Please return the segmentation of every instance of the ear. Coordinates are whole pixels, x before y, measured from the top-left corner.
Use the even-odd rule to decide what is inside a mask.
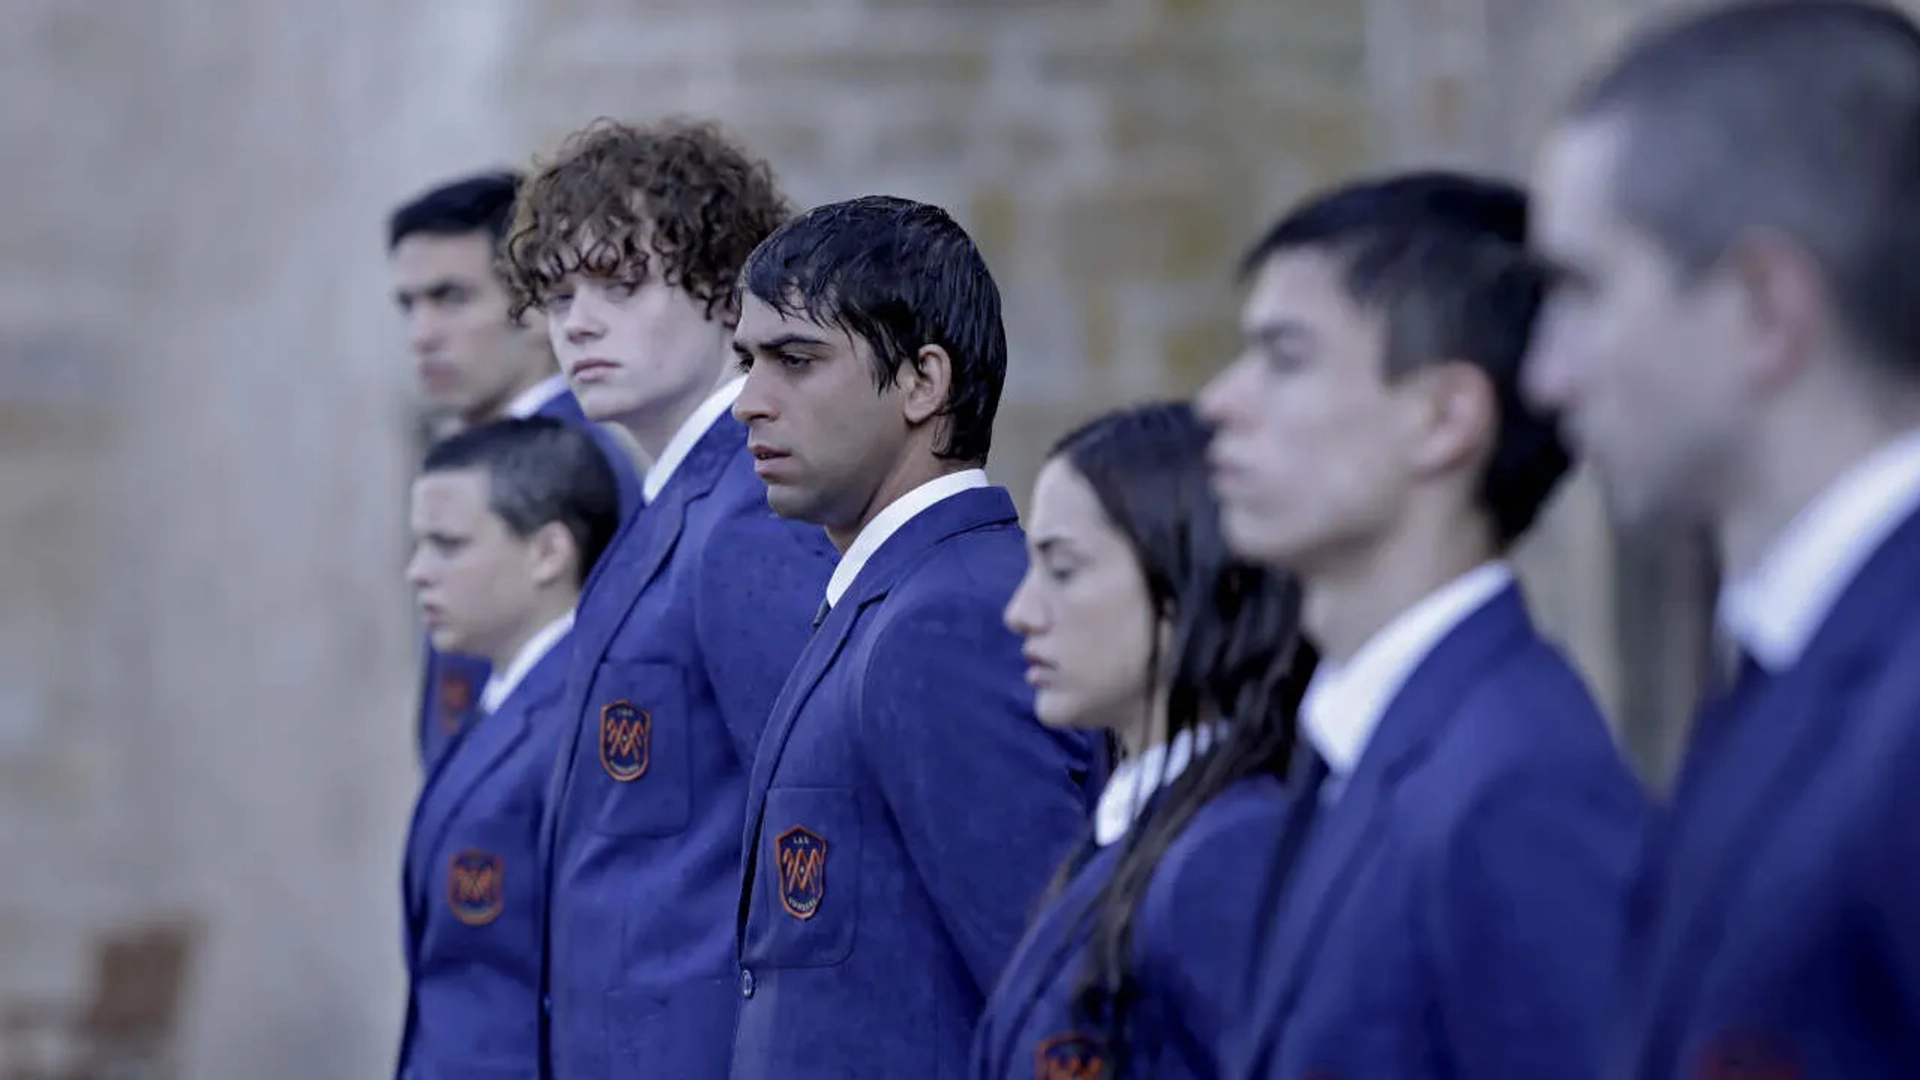
[[[571,533],[558,521],[550,521],[535,531],[527,540],[529,570],[536,584],[544,589],[570,580],[578,560],[578,553]]]
[[[908,364],[903,365],[897,377],[903,394],[902,407],[908,424],[916,427],[939,415],[947,402],[952,381],[952,360],[943,347],[936,345],[923,345]]]
[[[1455,470],[1489,452],[1498,431],[1498,403],[1489,377],[1472,363],[1454,361],[1430,366],[1408,377],[1420,383],[1409,396],[1413,466],[1424,476]]]
[[[1774,230],[1752,230],[1736,238],[1722,256],[1720,274],[1735,287],[1740,308],[1742,335],[1747,339],[1745,353],[1754,358],[1755,375],[1764,382],[1776,384],[1792,377],[1805,365],[1821,332],[1825,292],[1821,271],[1816,259],[1794,240]]]

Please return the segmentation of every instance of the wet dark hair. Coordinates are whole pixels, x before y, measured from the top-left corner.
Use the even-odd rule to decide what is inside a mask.
[[[655,278],[690,295],[711,319],[730,322],[737,313],[737,278],[748,256],[791,212],[768,163],[753,156],[713,123],[673,118],[647,127],[600,120],[573,134],[522,188],[502,259],[516,317],[544,304],[567,275],[579,272],[637,285]]]
[[[1122,841],[1117,864],[1084,917],[1090,934],[1086,966],[1076,981],[1074,1000],[1079,1021],[1103,1033],[1111,1075],[1124,1075],[1132,1012],[1140,993],[1135,972],[1134,920],[1160,861],[1205,804],[1248,775],[1284,773],[1293,750],[1296,712],[1318,657],[1299,636],[1301,592],[1295,579],[1233,557],[1225,539],[1204,459],[1210,432],[1186,403],[1150,404],[1105,415],[1064,436],[1048,455],[1070,466],[1091,488],[1109,520],[1126,540],[1145,579],[1154,620],[1171,619],[1176,629],[1171,657],[1151,656],[1152,670],[1168,672],[1167,739],[1218,724],[1214,736],[1180,776],[1152,799]],[[1083,859],[1074,859],[1055,886],[1062,887]]]
[[[903,364],[915,363],[920,348],[939,345],[951,359],[951,384],[940,414],[948,425],[935,453],[942,458],[975,464],[985,464],[1006,371],[1008,353],[998,288],[972,238],[942,208],[897,197],[869,196],[810,209],[771,235],[749,259],[741,281],[745,290],[786,317],[800,315],[820,326],[835,326],[866,341],[873,354],[875,383],[881,390],[893,385]]]
[[[615,474],[603,451],[585,431],[555,418],[530,417],[497,421],[463,430],[435,444],[426,455],[422,474],[473,469],[487,473],[489,510],[499,516],[513,535],[523,540],[556,520],[571,534],[577,553],[576,584],[583,584],[620,525],[619,493]]]
[[[412,235],[455,236],[484,233],[497,250],[504,241],[512,215],[515,197],[523,177],[515,171],[501,170],[467,176],[440,184],[416,196],[393,211],[388,219],[388,248],[390,252]]]
[[[1381,316],[1386,336],[1385,376],[1391,381],[1436,364],[1459,361],[1480,370],[1492,390],[1497,411],[1493,442],[1477,496],[1502,550],[1524,535],[1570,468],[1571,456],[1560,436],[1557,418],[1525,401],[1520,389],[1521,367],[1547,287],[1547,269],[1525,249],[1529,210],[1525,194],[1511,183],[1446,171],[1422,171],[1355,182],[1308,198],[1271,227],[1242,258],[1242,277],[1252,276],[1279,255],[1305,250],[1328,255],[1341,269],[1344,289],[1357,306]]]

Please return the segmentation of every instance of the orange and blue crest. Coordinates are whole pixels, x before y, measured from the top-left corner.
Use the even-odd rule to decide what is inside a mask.
[[[1106,1064],[1100,1040],[1078,1033],[1069,1033],[1044,1040],[1036,1051],[1036,1080],[1102,1080],[1106,1075]]]
[[[474,696],[472,684],[468,675],[462,671],[442,669],[437,675],[435,695],[438,703],[438,720],[443,731],[449,735],[458,733],[463,727],[467,714],[474,704]]]
[[[608,775],[618,782],[630,782],[643,776],[649,768],[652,721],[650,714],[637,708],[630,701],[620,700],[604,706],[600,714],[600,759]]]
[[[794,827],[779,835],[775,843],[782,906],[790,916],[803,921],[813,918],[818,912],[824,896],[824,876],[828,845],[822,837],[803,827]]]
[[[496,920],[504,907],[504,865],[499,857],[478,849],[466,849],[449,858],[448,897],[452,911],[461,922],[470,926],[484,926]]]

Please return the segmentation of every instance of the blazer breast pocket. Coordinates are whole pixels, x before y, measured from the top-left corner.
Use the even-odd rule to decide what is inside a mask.
[[[596,750],[593,760],[575,763],[576,776],[584,767],[601,799],[596,831],[609,836],[668,837],[684,832],[691,818],[690,739],[709,736],[689,714],[685,678],[678,665],[660,662],[612,661],[602,663],[589,697],[587,722]]]
[[[756,860],[755,903],[758,914],[746,945],[747,956],[778,967],[827,967],[846,961],[853,949],[859,924],[862,842],[860,812],[855,792],[841,788],[773,788],[768,792]]]

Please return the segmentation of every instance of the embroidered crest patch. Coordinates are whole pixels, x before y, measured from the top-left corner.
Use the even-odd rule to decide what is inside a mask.
[[[1106,1062],[1101,1052],[1102,1046],[1099,1040],[1077,1033],[1069,1033],[1047,1039],[1040,1044],[1036,1052],[1036,1080],[1102,1080],[1106,1075]]]
[[[465,673],[455,670],[442,670],[436,678],[436,696],[438,703],[438,720],[443,732],[451,735],[459,732],[474,701],[472,683]]]
[[[466,849],[452,856],[449,863],[448,898],[452,911],[461,922],[470,926],[484,926],[495,920],[504,907],[503,864],[499,857],[478,849]]]
[[[783,907],[790,916],[803,921],[811,919],[817,914],[824,896],[824,873],[828,844],[822,837],[803,827],[794,827],[779,835],[775,842],[781,901]]]
[[[643,776],[649,767],[652,719],[649,713],[637,708],[629,701],[621,700],[603,706],[600,718],[600,757],[607,774],[618,782],[630,782]]]

